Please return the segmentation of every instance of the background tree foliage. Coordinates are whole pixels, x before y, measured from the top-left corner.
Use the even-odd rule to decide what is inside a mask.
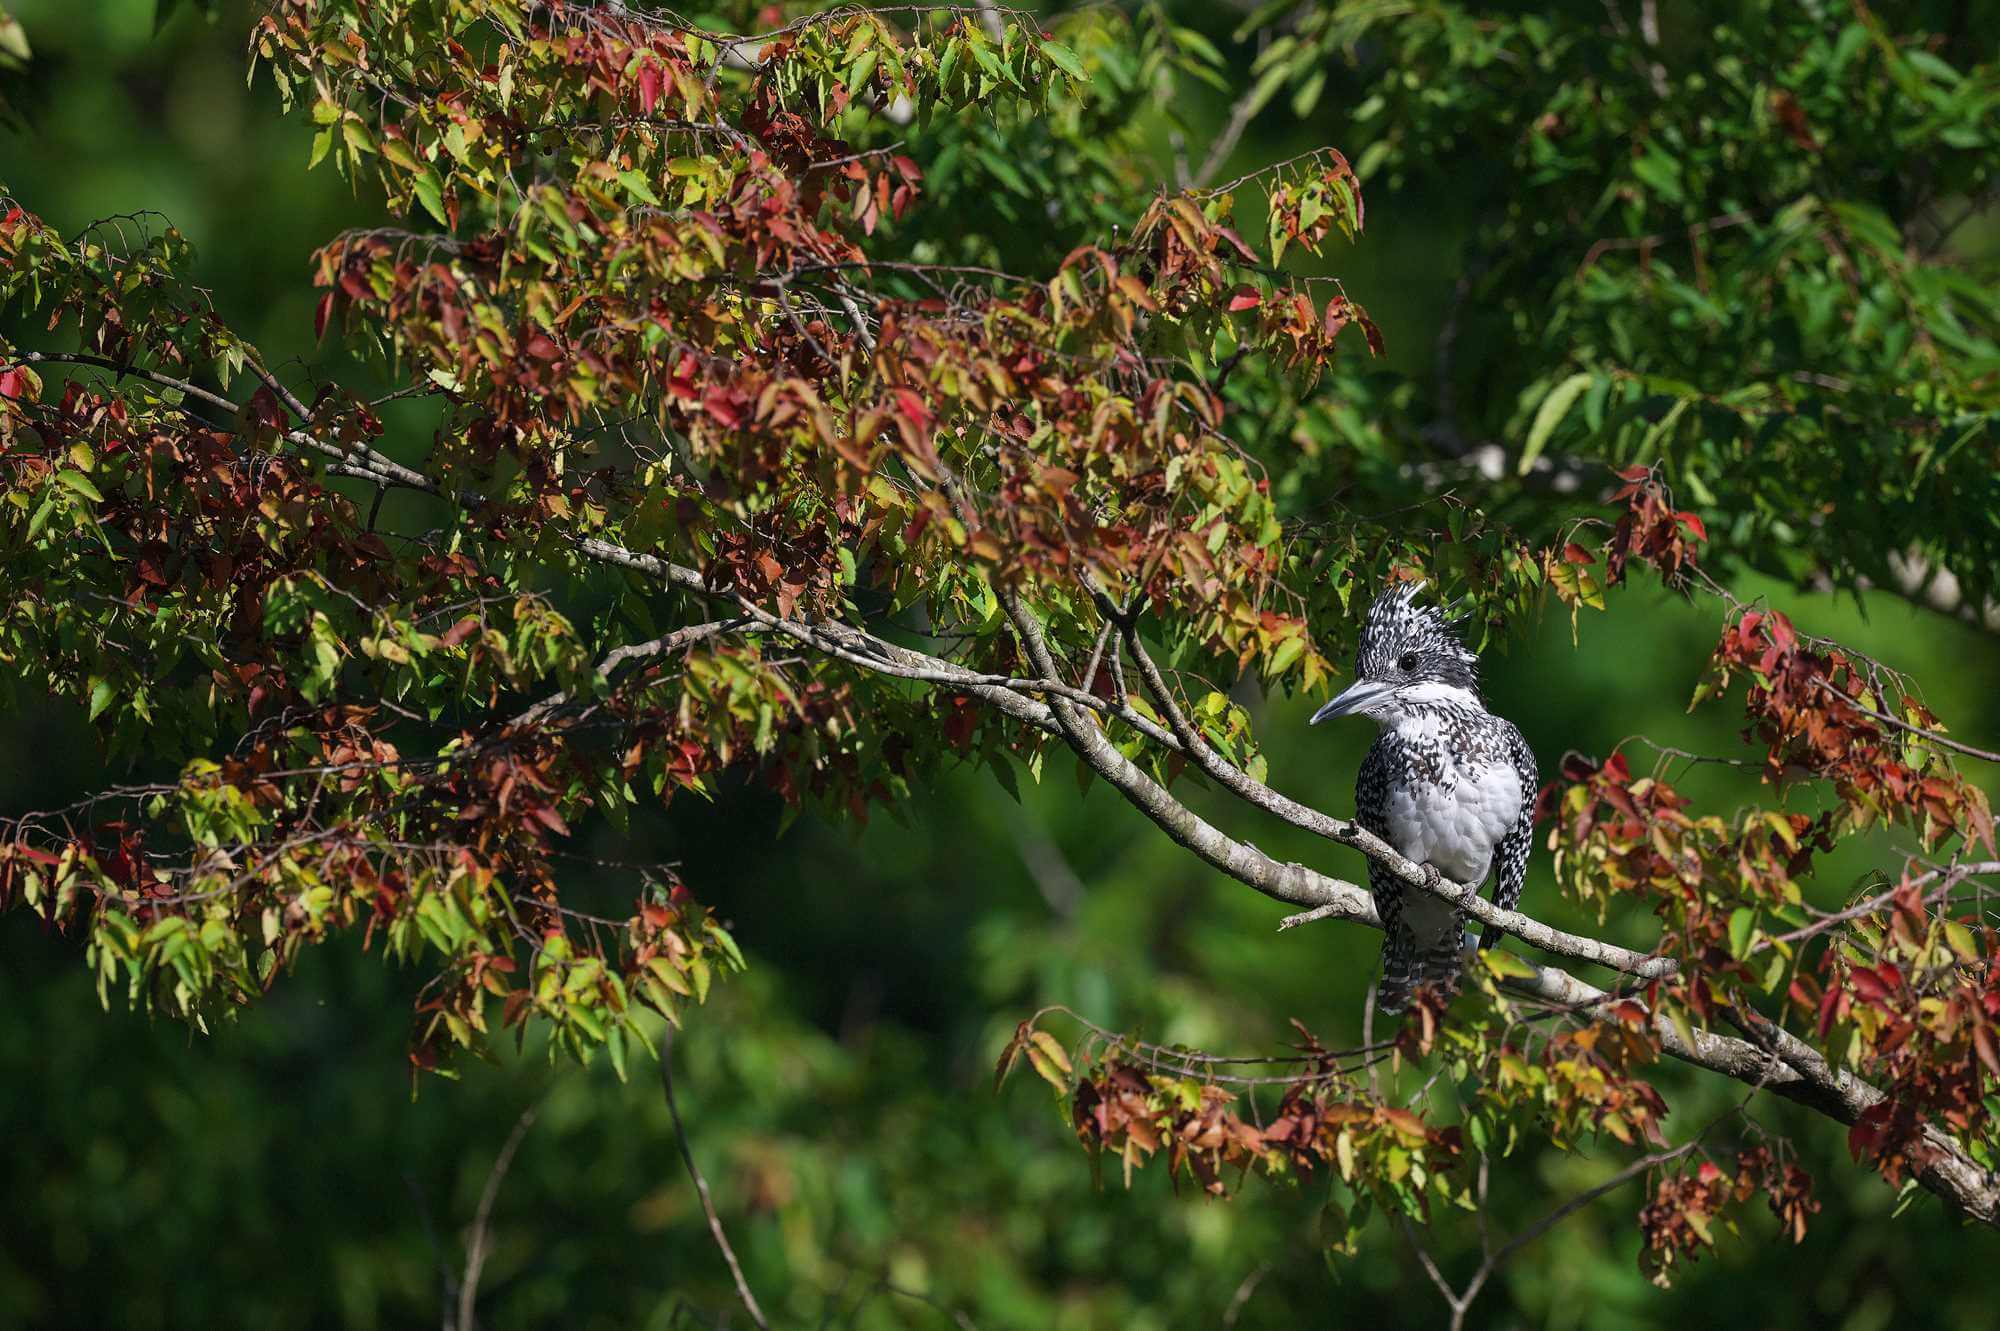
[[[0,1288],[24,1320],[176,1325],[456,1316],[467,1226],[524,1106],[537,1107],[491,1211],[478,1311],[488,1323],[713,1324],[734,1302],[647,1071],[623,1047],[699,996],[675,1052],[692,1138],[762,1301],[779,1324],[1296,1325],[1305,1313],[1429,1321],[1441,1305],[1392,1208],[1430,1217],[1420,1241],[1456,1291],[1483,1265],[1472,1192],[1501,1240],[1607,1179],[1629,1184],[1496,1266],[1472,1322],[1714,1321],[1809,1260],[1825,1286],[1759,1309],[1770,1325],[1949,1317],[1974,1243],[1906,1174],[1945,1129],[1986,1169],[1992,1001],[1977,877],[1924,862],[1992,855],[1986,767],[1906,729],[1994,734],[1988,601],[1995,572],[1991,17],[1978,8],[1739,7],[1722,20],[1582,4],[1526,16],[1438,7],[1281,5],[1253,16],[1151,7],[1020,18],[980,8],[823,19],[765,7],[682,18],[593,6],[280,4],[255,31],[260,73],[241,91],[242,9],[195,17],[17,7],[37,59],[7,96],[35,118],[8,155],[5,227],[10,789],[12,828],[8,1069],[54,1093],[10,1100],[16,1206]],[[1469,996],[1437,1025],[1411,1024],[1398,1064],[1259,1090],[1155,1047],[1270,1054],[1280,1083],[1295,1017],[1333,1046],[1357,1046],[1374,937],[1336,922],[1272,937],[1274,910],[1191,859],[1071,758],[1061,736],[838,658],[922,647],[1000,682],[1032,675],[1004,600],[1020,598],[1070,661],[1077,706],[1119,707],[1092,661],[1104,626],[1079,567],[1125,604],[1202,739],[1247,774],[1339,815],[1363,735],[1291,740],[1307,691],[1344,667],[1353,596],[1400,569],[1476,598],[1497,700],[1559,774],[1529,914],[1675,959],[1706,983],[1645,993],[1660,1019],[1516,1021],[1522,1000]],[[1730,1009],[1768,1013],[1896,1093],[1852,1132],[1761,1091],[1654,1059],[1662,1041],[1731,1034]],[[1351,854],[1194,785],[1161,700],[1137,680],[1108,736],[1202,813],[1286,860],[1359,875]],[[610,572],[578,535],[699,571],[676,592]],[[990,1070],[1016,1050],[1064,1088],[1062,1114]],[[125,1016],[127,994],[211,1019],[205,1039]],[[23,358],[79,351],[224,397]],[[403,1046],[462,1079],[403,1096]],[[823,639],[819,615],[866,625],[891,645]],[[1875,907],[1813,937],[1780,941],[1853,900]],[[719,572],[749,603],[695,609]],[[661,634],[720,622],[658,665]],[[1079,1161],[1070,1124],[1114,1157]]]

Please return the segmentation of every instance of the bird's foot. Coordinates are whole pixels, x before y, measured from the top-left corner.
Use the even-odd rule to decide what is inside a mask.
[[[1426,862],[1421,865],[1423,876],[1423,887],[1427,890],[1435,892],[1441,887],[1444,880],[1439,870],[1432,863]]]

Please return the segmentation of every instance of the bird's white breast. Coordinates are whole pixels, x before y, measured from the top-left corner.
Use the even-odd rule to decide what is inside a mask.
[[[1429,771],[1389,783],[1385,811],[1390,842],[1409,859],[1434,865],[1445,877],[1477,887],[1486,878],[1495,846],[1512,829],[1521,811],[1524,793],[1514,765],[1497,754],[1490,759],[1470,761],[1453,757],[1449,735],[1439,733],[1437,723],[1427,719],[1399,729],[1399,738],[1436,765]]]

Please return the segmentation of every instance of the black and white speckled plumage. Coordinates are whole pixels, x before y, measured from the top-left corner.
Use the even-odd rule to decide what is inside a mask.
[[[1525,882],[1538,777],[1532,752],[1515,725],[1487,711],[1478,693],[1476,656],[1461,644],[1442,610],[1416,605],[1417,583],[1386,591],[1371,608],[1361,635],[1355,686],[1314,718],[1356,711],[1377,721],[1382,731],[1360,767],[1356,789],[1357,821],[1413,860],[1430,865],[1446,878],[1480,887],[1497,868],[1496,905],[1515,907]],[[1378,1004],[1384,1012],[1400,1012],[1419,983],[1454,989],[1460,976],[1467,915],[1371,863],[1370,884],[1386,932]],[[1478,945],[1497,941],[1491,929]]]

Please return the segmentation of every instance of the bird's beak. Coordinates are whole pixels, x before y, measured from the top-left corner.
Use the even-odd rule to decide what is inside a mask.
[[[1326,719],[1364,711],[1387,697],[1395,689],[1393,684],[1379,680],[1361,679],[1318,709],[1309,720],[1309,724],[1315,725]]]

